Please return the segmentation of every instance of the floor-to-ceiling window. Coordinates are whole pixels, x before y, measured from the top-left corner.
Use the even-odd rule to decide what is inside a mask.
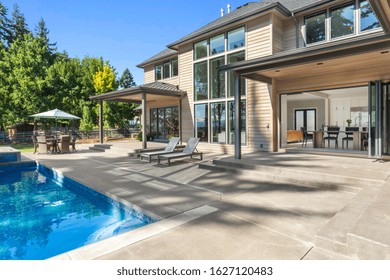
[[[242,27],[220,34],[194,44],[194,100],[195,122],[195,135],[200,138],[203,142],[230,144],[234,144],[234,127],[233,122],[234,110],[232,106],[234,103],[234,81],[232,73],[218,72],[218,67],[223,65],[245,60],[245,27]],[[243,79],[240,90],[243,101],[241,105],[241,116],[242,120],[241,125],[241,137],[242,144],[246,144],[246,104],[245,81]]]
[[[179,112],[177,106],[172,106],[174,107],[154,108],[150,109],[150,136],[155,140],[168,140],[172,137],[176,137],[179,136]]]

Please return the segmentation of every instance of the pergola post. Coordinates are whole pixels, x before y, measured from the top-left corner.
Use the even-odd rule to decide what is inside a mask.
[[[146,122],[146,94],[144,93],[142,93],[142,118],[141,122],[142,128],[142,148],[145,149],[147,148],[147,139]]]
[[[102,143],[104,142],[104,133],[103,116],[103,100],[99,100],[99,142]]]
[[[241,76],[235,71],[233,72],[234,78],[234,114],[235,112],[234,121],[234,131],[235,135],[234,148],[235,159],[241,159],[241,95],[240,91],[241,87]]]
[[[179,97],[179,109],[178,107],[179,111],[179,130],[180,144],[182,144],[182,97]]]

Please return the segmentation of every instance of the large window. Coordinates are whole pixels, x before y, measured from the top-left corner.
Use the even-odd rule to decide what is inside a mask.
[[[195,60],[207,57],[207,46],[208,48],[207,40],[205,40],[198,43],[194,44],[194,60]]]
[[[194,66],[194,97],[196,101],[200,100],[204,100],[208,98],[208,88],[207,61],[202,61],[204,62],[196,63]]]
[[[168,78],[179,75],[178,74],[178,59],[171,59],[173,60],[166,61],[160,64],[156,64],[155,67],[155,80],[167,79]]]
[[[200,138],[200,141],[207,142],[208,140],[208,104],[196,104],[195,107],[195,127],[196,137]]]
[[[326,38],[325,20],[326,18],[325,13],[322,13],[308,17],[305,18],[306,34],[306,43],[309,44],[324,41]]]
[[[234,113],[230,107],[234,101],[234,79],[232,73],[218,72],[218,68],[223,65],[245,60],[245,28],[241,27],[194,44],[194,100],[195,134],[201,141],[214,143],[229,144],[234,144],[234,126],[232,117]],[[242,79],[241,87],[242,101],[243,126],[241,135],[245,138],[246,124],[245,118],[246,114],[245,89],[246,81]],[[246,143],[244,138],[242,144]]]
[[[228,138],[229,136],[228,143],[230,144],[234,144],[235,142],[235,125],[234,127],[235,121],[235,102],[233,101],[229,101],[228,104]],[[246,100],[242,100],[241,103],[241,142],[244,146],[246,143]]]
[[[355,10],[354,4],[352,4],[345,6],[341,7],[331,10],[330,17],[331,15],[331,38],[334,38],[352,34],[354,34],[355,30],[354,26],[355,20],[354,12]]]
[[[360,31],[364,32],[370,30],[381,27],[380,26],[380,24],[368,1],[364,0],[365,1],[360,1]]]
[[[210,82],[211,98],[224,98],[225,96],[225,73],[221,72],[222,73],[218,73],[217,68],[218,67],[225,64],[225,57],[223,56],[224,57],[220,57],[210,60]]]
[[[223,34],[221,35],[220,35],[210,39],[210,55],[213,55],[221,53],[225,51],[225,41],[224,34]]]
[[[228,41],[228,51],[243,47],[245,46],[245,31],[244,27],[239,29],[228,32],[228,37],[227,35]]]
[[[211,131],[212,139],[211,139],[213,143],[226,143],[226,113],[225,102],[219,102],[217,103],[211,103]]]
[[[229,64],[245,60],[245,51],[241,51],[236,53],[230,54],[227,57],[228,61],[228,65]],[[233,97],[234,95],[234,76],[232,72],[230,72],[227,74],[228,84],[228,95],[229,97]],[[245,78],[242,78],[241,81],[241,90],[240,88],[241,95],[245,95]]]
[[[179,136],[179,114],[178,107],[177,106],[173,107],[157,108],[150,109],[150,135],[153,139],[160,140],[168,140],[172,137],[176,137]]]
[[[327,41],[347,36],[380,28],[380,24],[379,21],[367,0],[354,0],[344,5],[331,8],[305,17],[304,21],[306,36],[306,44],[310,44]]]

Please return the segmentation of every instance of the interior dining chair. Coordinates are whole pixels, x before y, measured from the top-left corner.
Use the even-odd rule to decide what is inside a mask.
[[[333,126],[329,126],[327,127],[326,136],[323,137],[322,143],[322,147],[326,146],[325,145],[325,141],[329,142],[328,143],[328,149],[330,146],[330,141],[335,141],[335,148],[338,149],[338,139],[340,128],[341,127]]]
[[[359,127],[346,127],[346,131],[345,134],[346,136],[342,138],[342,149],[344,149],[344,142],[346,142],[346,149],[348,149],[348,145],[349,141],[353,141],[353,132],[355,131],[359,131]]]

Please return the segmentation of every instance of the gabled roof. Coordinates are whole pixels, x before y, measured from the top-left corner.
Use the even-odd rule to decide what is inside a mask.
[[[277,1],[262,1],[260,2],[250,2],[241,6],[240,6],[231,12],[217,19],[193,32],[172,43],[167,46],[169,48],[173,48],[178,45],[189,40],[197,37],[219,28],[246,18],[271,9],[275,8],[280,10],[284,14],[288,15],[291,13]]]
[[[157,54],[142,62],[137,65],[136,66],[140,68],[144,67],[145,65],[150,64],[156,61],[160,60],[174,56],[177,56],[178,52],[175,50],[169,49],[165,49]]]

